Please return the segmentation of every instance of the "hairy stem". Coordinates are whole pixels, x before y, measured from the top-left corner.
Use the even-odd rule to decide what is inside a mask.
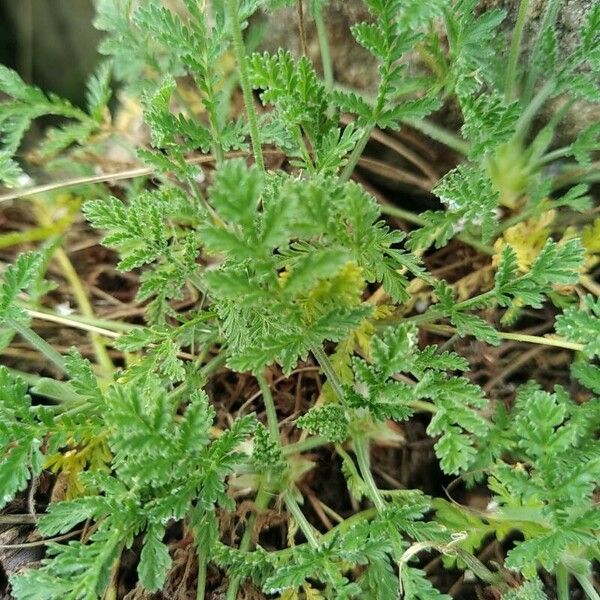
[[[316,448],[326,445],[330,443],[327,439],[319,436],[313,436],[301,441],[295,443],[289,444],[283,447],[283,451],[285,455],[291,455],[300,453]]]
[[[324,77],[325,87],[328,92],[332,91],[334,83],[333,67],[327,31],[324,20],[320,4],[318,3],[313,12],[313,18],[315,23],[320,51]]]
[[[363,134],[354,148],[340,177],[342,181],[348,181],[352,175],[357,164],[369,140],[375,125],[367,125]]]
[[[70,286],[76,301],[83,315],[92,320],[95,316],[93,309],[83,285],[72,263],[67,254],[62,248],[58,248],[55,253],[55,257],[60,266],[62,271]],[[114,371],[114,365],[108,352],[107,347],[101,335],[91,330],[89,334],[97,361],[105,375],[110,377]]]
[[[516,124],[515,131],[513,138],[521,143],[525,138],[529,130],[531,124],[538,112],[551,95],[554,90],[554,83],[551,79],[538,92],[524,110]]]
[[[360,474],[368,489],[370,498],[379,512],[385,510],[386,504],[381,495],[380,491],[373,478],[370,466],[369,445],[368,439],[364,438],[354,437],[354,448]]]
[[[462,155],[466,155],[470,152],[470,147],[468,143],[457,135],[426,119],[411,119],[407,118],[402,120],[402,122],[423,133],[434,140],[442,143],[449,148]]]
[[[198,570],[196,592],[196,600],[205,600],[205,594],[207,571],[207,562],[205,554],[201,554],[198,551]]]
[[[548,0],[544,14],[541,21],[538,26],[538,30],[537,37],[529,57],[530,64],[528,66],[526,78],[521,97],[522,102],[527,103],[532,97],[537,80],[540,74],[540,69],[536,66],[533,60],[542,47],[543,35],[554,26],[562,0]]]
[[[569,574],[566,567],[562,563],[558,563],[556,568],[557,596],[557,600],[569,600],[569,585],[568,587]]]
[[[590,600],[600,600],[600,596],[596,590],[591,580],[587,577],[578,573],[574,573],[575,577],[583,589],[585,593]]]
[[[302,532],[306,538],[310,546],[314,548],[318,548],[320,544],[315,534],[314,529],[311,524],[307,520],[292,493],[287,493],[285,496],[285,501],[286,507],[289,511]]]
[[[5,322],[8,327],[14,330],[32,346],[41,353],[63,372],[66,372],[66,364],[63,356],[59,353],[49,344],[35,332],[15,319],[9,318]]]
[[[327,355],[321,346],[313,346],[312,352],[333,389],[336,395],[342,403],[344,399],[344,393],[342,385]]]
[[[268,428],[273,441],[279,444],[280,442],[278,423],[276,410],[270,388],[263,373],[256,376],[262,395],[267,417]]]
[[[521,49],[521,44],[529,6],[529,0],[520,0],[516,23],[513,32],[507,66],[505,81],[505,97],[509,102],[515,99],[516,91],[517,67]]]
[[[270,498],[270,494],[264,486],[261,486],[258,491],[254,502],[256,511],[248,518],[246,527],[239,546],[239,550],[243,552],[249,551],[251,546],[253,532],[256,521],[256,517],[257,513],[265,509],[268,505]],[[227,591],[226,600],[236,600],[239,587],[241,580],[241,576],[236,576],[231,581]]]
[[[538,160],[533,166],[533,170],[538,170],[545,165],[558,159],[566,157],[572,154],[572,146],[565,146],[567,147],[562,147],[547,153]]]
[[[261,172],[265,172],[265,167],[258,127],[258,121],[254,104],[254,99],[250,83],[246,54],[239,15],[239,5],[238,0],[227,0],[227,7],[232,31],[234,51],[236,56],[243,95],[255,160],[258,167]]]
[[[539,336],[506,332],[496,332],[500,339],[522,342],[561,348],[576,351],[581,351],[585,348],[583,344],[571,342],[558,338],[550,338]],[[433,332],[455,334],[456,328],[445,325],[423,324],[422,327],[427,330]],[[439,315],[434,318],[440,318]]]
[[[420,215],[390,204],[381,204],[381,213],[396,217],[417,225],[423,226],[427,223]],[[455,238],[459,240],[484,254],[491,255],[495,253],[494,248],[479,241],[468,234],[464,233],[460,233]]]

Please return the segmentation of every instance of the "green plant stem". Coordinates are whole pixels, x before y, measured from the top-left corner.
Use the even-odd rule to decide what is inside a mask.
[[[562,0],[548,0],[542,19],[537,28],[538,32],[530,57],[530,63],[528,66],[526,78],[521,95],[522,102],[527,103],[533,94],[536,82],[540,73],[539,69],[532,60],[540,49],[544,34],[553,27],[556,21],[557,14],[561,4]]]
[[[80,324],[89,325],[117,332],[128,333],[136,329],[142,329],[143,326],[114,320],[103,319],[96,317],[89,317],[80,314],[74,313],[67,315],[60,315],[55,311],[47,309],[43,307],[33,309],[30,304],[17,301],[17,305],[23,308],[32,316],[43,319],[45,315],[51,318],[56,317],[61,319],[65,322]]]
[[[198,559],[198,570],[196,592],[196,600],[205,600],[206,579],[207,575],[207,562],[206,557],[203,553],[201,556],[199,552],[197,553]]]
[[[66,373],[66,364],[63,356],[59,353],[48,343],[30,328],[24,325],[17,320],[8,317],[5,322],[8,327],[14,330],[32,346],[41,353],[56,366],[62,371]]]
[[[306,538],[310,546],[317,549],[320,545],[312,526],[307,520],[292,493],[286,493],[285,500],[286,507],[289,511],[302,532]]]
[[[600,162],[595,162],[588,167],[583,168],[577,167],[567,170],[562,174],[555,178],[552,183],[552,190],[556,190],[575,183],[594,183],[600,181]]]
[[[205,378],[213,373],[221,366],[226,362],[227,357],[225,352],[222,350],[203,366],[200,370],[201,376]]]
[[[370,467],[369,444],[368,439],[356,436],[353,440],[355,453],[360,474],[368,489],[370,498],[379,512],[384,511],[386,504],[374,480],[372,474]]]
[[[280,446],[280,438],[276,410],[271,391],[264,374],[256,375],[262,395],[266,411],[269,431],[273,440]],[[310,545],[316,549],[319,545],[312,527],[305,517],[291,491],[284,495],[284,500],[287,508],[305,536]]]
[[[346,532],[359,522],[372,519],[378,514],[376,508],[372,507],[346,518],[343,522],[321,535],[321,541],[324,542],[331,540],[335,536],[342,534]],[[279,550],[270,551],[272,555],[284,559],[305,544],[297,544],[296,546]]]
[[[524,110],[516,124],[515,131],[513,138],[519,142],[523,141],[527,135],[531,123],[542,106],[551,95],[554,89],[554,83],[551,79],[541,88]]]
[[[70,286],[76,301],[83,315],[91,319],[95,318],[93,309],[83,285],[72,263],[67,254],[62,248],[58,248],[55,253],[55,257],[61,268],[66,279]],[[97,332],[90,332],[89,335],[99,365],[105,375],[110,377],[114,371],[114,365],[108,352],[107,347],[102,337]]]
[[[590,600],[600,600],[600,596],[596,590],[591,580],[587,577],[583,575],[576,573],[572,573],[577,580]]]
[[[258,123],[248,71],[247,60],[239,16],[239,5],[238,0],[227,0],[227,7],[232,31],[234,52],[236,57],[244,100],[248,121],[255,160],[257,166],[263,174],[265,170],[265,167],[258,127]]]
[[[312,15],[315,23],[319,45],[324,77],[325,87],[328,92],[332,91],[334,83],[333,67],[327,31],[323,17],[320,3],[318,3]]]
[[[517,67],[521,49],[521,44],[529,6],[529,0],[521,0],[519,6],[516,22],[513,31],[506,72],[505,85],[505,96],[508,102],[515,100],[516,92]]]
[[[246,527],[239,546],[239,550],[243,552],[248,552],[250,549],[254,527],[256,522],[256,514],[260,511],[264,510],[268,505],[270,498],[270,494],[264,486],[261,486],[258,490],[254,503],[256,511],[248,518]],[[239,587],[241,580],[241,576],[236,576],[231,581],[227,591],[226,600],[236,600]]]
[[[470,145],[459,136],[447,129],[427,119],[422,119],[404,118],[401,122],[419,131],[432,139],[445,145],[449,148],[462,155],[467,155],[470,150]],[[374,107],[376,100],[372,94],[365,93],[364,90],[359,90],[350,86],[345,86],[336,82],[333,88],[342,91],[359,93],[368,104]]]
[[[218,120],[215,109],[214,99],[213,97],[207,108],[211,132],[213,139],[212,146],[213,144],[213,152],[215,156],[217,167],[224,161],[224,151],[220,141],[221,133],[219,129]]]
[[[329,358],[321,346],[314,346],[312,349],[313,354],[322,370],[326,376],[336,395],[342,403],[344,400],[344,391],[331,362]]]
[[[496,229],[494,235],[498,236],[509,228],[534,216],[539,212],[544,212],[558,208],[561,206],[560,201],[549,201],[540,206],[539,204],[535,205],[516,214],[500,223]]]
[[[430,121],[425,119],[403,119],[402,122],[423,133],[432,139],[441,143],[458,153],[466,156],[470,150],[470,145],[457,135]]]
[[[375,125],[367,125],[365,130],[349,157],[348,161],[340,177],[341,181],[348,181],[351,177],[358,162],[369,140]]]
[[[301,441],[295,443],[289,444],[283,447],[283,451],[285,455],[291,455],[300,453],[329,444],[331,443],[325,438],[318,436],[313,436]]]
[[[277,416],[275,407],[271,391],[264,374],[257,374],[256,378],[259,384],[266,412],[268,428],[274,442],[280,444],[280,440]]]
[[[437,406],[430,402],[425,401],[421,400],[412,400],[407,404],[412,408],[420,412],[424,412],[432,414],[435,414],[439,412],[439,410]]]
[[[548,346],[562,348],[575,351],[582,351],[585,345],[567,341],[561,339],[530,335],[507,332],[497,332],[500,339]],[[426,324],[422,327],[429,331],[440,333],[444,333],[455,334],[457,330],[453,327],[445,325]]]
[[[321,347],[313,347],[312,351],[323,372],[325,373],[327,380],[333,389],[340,402],[344,403],[344,394],[342,385],[327,355]],[[434,414],[438,412],[437,407],[433,404],[425,401],[417,400],[409,401],[409,406],[410,406],[418,411],[431,413]]]
[[[419,215],[410,211],[388,204],[381,204],[381,212],[407,221],[423,227],[427,222]],[[477,240],[468,234],[464,233],[456,235],[456,238],[484,254],[491,255],[495,253],[494,248]]]
[[[563,564],[559,562],[556,567],[557,596],[557,600],[569,600],[569,588],[568,584],[569,574],[567,569]]]
[[[548,153],[541,157],[538,161],[534,163],[532,169],[537,171],[538,170],[545,165],[556,160],[569,156],[572,152],[572,148],[573,147],[569,146],[559,148]]]

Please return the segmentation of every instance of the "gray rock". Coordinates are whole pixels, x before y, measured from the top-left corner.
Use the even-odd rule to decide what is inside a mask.
[[[372,93],[376,89],[378,78],[376,63],[372,56],[356,43],[350,31],[350,26],[358,21],[370,19],[362,0],[332,0],[323,15],[329,35],[335,78],[338,83]],[[565,0],[557,21],[558,52],[562,56],[568,56],[578,44],[579,33],[587,13],[595,0]],[[272,51],[280,47],[288,48],[297,54],[300,50],[297,11],[290,8],[270,19],[265,28],[264,49]],[[600,119],[600,105],[578,100],[570,110],[561,129],[561,142],[573,139],[575,132]],[[543,13],[548,0],[530,0],[528,19],[523,42],[521,60],[527,60],[539,29]],[[501,7],[508,13],[503,26],[507,39],[507,48],[510,43],[510,37],[516,18],[519,0],[481,0],[480,11]],[[308,1],[304,0],[304,9],[309,55],[320,70],[320,58],[316,31],[308,9]],[[545,121],[565,99],[556,98],[545,110],[542,115]],[[457,124],[457,116],[451,108],[444,112],[444,121],[449,127]]]

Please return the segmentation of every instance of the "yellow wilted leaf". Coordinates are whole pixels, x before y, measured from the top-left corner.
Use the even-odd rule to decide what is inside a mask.
[[[587,254],[596,254],[600,253],[600,216],[594,220],[594,222],[584,227],[581,233],[581,240],[583,245],[586,250]]]
[[[361,268],[354,262],[350,261],[344,265],[336,275],[330,278],[321,280],[307,295],[303,302],[303,306],[307,315],[311,316],[318,313],[329,299],[335,298],[337,303],[341,306],[348,307],[354,307],[361,303],[363,291],[366,285]],[[279,275],[281,280],[283,275]]]
[[[303,588],[305,596],[305,600],[321,600],[325,598],[320,591],[311,587],[310,585],[304,584]]]
[[[291,588],[286,590],[280,595],[278,600],[300,600],[300,597],[297,591],[297,590]]]
[[[510,245],[516,253],[520,270],[526,273],[544,246],[551,232],[551,225],[556,216],[556,211],[550,209],[540,217],[536,217],[517,224],[507,229],[504,233],[502,237],[497,240],[494,247],[496,251],[494,259],[495,264],[497,264],[502,250],[505,245]]]
[[[81,495],[85,490],[79,479],[80,474],[86,469],[97,470],[107,469],[112,457],[110,450],[106,442],[106,434],[95,436],[86,436],[79,444],[70,439],[68,450],[49,455],[45,459],[44,468],[48,469],[54,473],[60,473],[64,487],[63,495],[66,500],[72,499]]]

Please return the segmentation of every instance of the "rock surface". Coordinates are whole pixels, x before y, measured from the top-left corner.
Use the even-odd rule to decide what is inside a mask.
[[[372,56],[356,43],[350,31],[350,26],[358,21],[370,19],[362,0],[332,0],[323,13],[329,37],[335,78],[339,83],[371,92],[375,90],[378,79],[376,63]],[[557,20],[558,56],[568,56],[578,44],[579,33],[587,13],[595,0],[565,0]],[[279,47],[288,48],[298,54],[300,50],[297,11],[289,7],[283,14],[279,12],[267,23],[263,48],[272,51]],[[563,128],[562,141],[572,138],[575,132],[600,119],[600,105],[577,100],[569,112]],[[526,61],[538,32],[547,0],[530,0],[528,23],[524,35],[522,59]],[[483,0],[480,4],[482,11],[500,7],[508,13],[503,26],[506,33],[508,47],[520,0]],[[310,17],[308,1],[304,0],[304,11],[309,54],[319,69],[320,57],[315,27]],[[546,110],[549,116],[556,108],[550,105]],[[455,121],[451,112],[445,116],[450,122]],[[554,101],[559,104],[563,101],[559,98]]]

